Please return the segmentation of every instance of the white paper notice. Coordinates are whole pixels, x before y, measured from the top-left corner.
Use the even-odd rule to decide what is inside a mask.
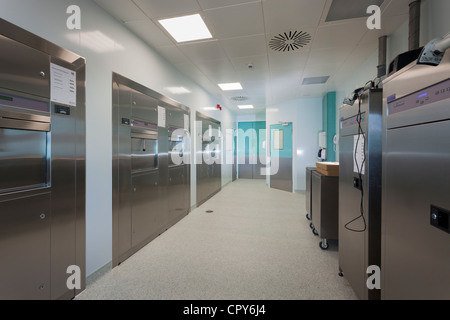
[[[166,128],[166,109],[162,107],[158,106],[158,127]]]
[[[187,131],[189,131],[190,127],[190,120],[189,115],[184,115],[184,129]]]
[[[364,151],[365,149],[365,145],[364,136],[362,135],[355,135],[354,138],[353,158],[354,168],[354,173],[358,173],[358,175],[360,170],[361,174],[365,174],[365,155]]]
[[[51,102],[59,103],[71,106],[76,106],[76,72],[52,63],[50,67],[51,96]]]

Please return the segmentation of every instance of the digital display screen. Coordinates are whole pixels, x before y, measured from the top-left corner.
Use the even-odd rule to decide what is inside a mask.
[[[12,103],[13,99],[12,97],[0,95],[0,100],[11,101]]]
[[[420,94],[418,97],[418,99],[425,97],[429,94],[426,92],[427,93]]]

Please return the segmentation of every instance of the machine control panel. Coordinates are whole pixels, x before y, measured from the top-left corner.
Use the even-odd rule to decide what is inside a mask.
[[[3,105],[7,107],[13,107],[23,109],[26,111],[50,112],[50,106],[48,102],[35,99],[31,99],[27,98],[0,92],[0,105]]]
[[[424,106],[444,100],[449,99],[450,97],[450,78],[448,80],[414,93],[405,97],[392,101],[388,103],[388,116],[409,110]]]
[[[132,119],[134,120],[131,120],[131,126],[134,127],[145,129],[156,130],[158,130],[158,126],[155,124],[154,124],[147,122],[136,120]]]
[[[358,124],[358,115],[357,115],[347,119],[341,119],[341,129],[342,129],[354,126]],[[362,113],[361,114],[361,121],[363,124],[366,120],[366,113],[364,112]]]

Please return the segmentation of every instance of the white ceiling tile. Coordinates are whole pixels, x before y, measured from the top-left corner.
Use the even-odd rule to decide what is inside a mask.
[[[170,38],[155,25],[151,20],[147,19],[147,20],[134,21],[126,22],[125,25],[132,31],[153,47],[156,48],[163,46],[167,46],[173,44]]]
[[[173,64],[191,64],[190,60],[181,52],[177,46],[173,45],[169,46],[159,47],[157,49],[160,54],[170,62]]]
[[[218,8],[236,5],[252,2],[260,2],[261,0],[210,0],[198,0],[198,2],[202,8],[202,9],[206,10],[209,9]]]
[[[292,72],[292,70],[296,70],[301,71],[304,67],[307,61],[309,56],[309,52],[303,52],[295,53],[271,53],[269,56],[269,64],[270,72],[271,76],[277,76],[286,73]]]
[[[249,3],[216,9],[206,10],[204,13],[206,23],[210,28],[215,38],[220,39],[246,36],[251,35],[265,34],[262,6],[260,2]]]
[[[239,82],[239,80],[234,69],[233,65],[226,59],[222,59],[220,60],[201,61],[195,63],[198,68],[209,78],[217,84],[222,83],[230,83]]]
[[[133,0],[145,13],[149,17],[153,19],[171,18],[180,15],[185,15],[194,13],[198,13],[201,9],[198,4],[196,0],[184,0],[180,1],[174,0]]]
[[[179,45],[179,49],[189,57],[193,62],[200,61],[209,61],[214,60],[225,59],[228,57],[224,51],[217,40],[213,40],[211,41],[206,41],[198,43],[194,43]]]
[[[367,27],[365,21],[356,21],[348,23],[340,23],[322,26],[318,28],[315,38],[313,36],[312,48],[328,48],[332,47],[355,46],[362,38],[367,31]]]
[[[95,0],[96,3],[103,8],[113,16],[117,19],[123,22],[139,20],[142,20],[147,18],[145,14],[130,0]]]
[[[263,34],[261,35],[256,35],[243,37],[231,38],[220,40],[221,44],[228,56],[232,58],[239,57],[245,57],[263,55],[267,52],[266,38]]]
[[[266,31],[269,33],[280,33],[293,30],[298,30],[303,28],[318,27],[326,2],[326,0],[305,0],[301,1],[297,0],[263,0],[263,5],[265,17]]]
[[[349,56],[353,52],[353,47],[339,47],[335,48],[317,49],[312,49],[309,58],[307,62],[308,65],[312,65],[314,66],[322,64],[330,64],[341,65]]]
[[[231,60],[239,77],[244,81],[249,81],[264,80],[268,79],[270,75],[269,72],[268,58],[266,54],[265,56],[255,56],[240,58],[232,58]],[[251,64],[253,68],[249,68],[249,64]]]

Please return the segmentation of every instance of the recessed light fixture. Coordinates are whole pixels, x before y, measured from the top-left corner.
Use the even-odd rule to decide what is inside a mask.
[[[239,83],[227,83],[223,84],[218,84],[219,87],[224,91],[230,91],[239,90],[243,90],[243,88],[241,84]]]
[[[238,105],[238,108],[242,110],[245,109],[254,109],[254,106],[252,105]]]
[[[207,27],[200,14],[196,14],[192,15],[184,16],[174,18],[159,20],[159,22],[175,40],[179,43],[198,40],[211,39],[212,35]]]
[[[213,107],[206,107],[204,108],[203,109],[203,110],[208,111],[216,111],[217,109]]]

